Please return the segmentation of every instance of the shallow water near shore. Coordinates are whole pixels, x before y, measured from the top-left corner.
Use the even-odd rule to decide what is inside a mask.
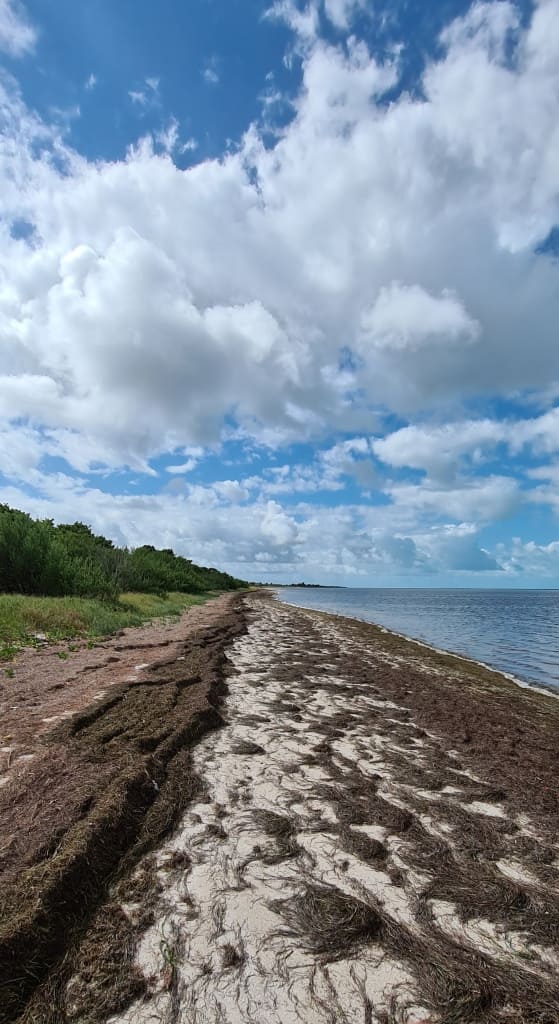
[[[400,589],[330,588],[278,588],[277,594],[282,601],[302,607],[335,613],[371,622],[442,649],[454,652],[482,662],[527,682],[559,689],[559,590]]]

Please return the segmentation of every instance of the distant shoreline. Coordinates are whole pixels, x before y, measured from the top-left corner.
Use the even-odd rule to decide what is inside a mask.
[[[274,589],[278,588],[285,589],[352,589],[341,585],[328,585],[305,583],[282,584],[270,583],[265,583],[261,584],[255,584],[255,586],[260,586],[266,589]]]

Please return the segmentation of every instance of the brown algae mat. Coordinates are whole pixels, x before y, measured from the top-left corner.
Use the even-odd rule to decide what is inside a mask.
[[[62,786],[79,757],[81,780],[97,772],[89,791],[102,782],[103,793],[112,794],[111,761],[99,753],[116,743],[119,778],[127,783],[124,824],[106,833],[77,879],[85,895],[92,884],[89,915],[66,905],[59,885],[41,911],[77,925],[64,949],[50,950],[50,964],[25,990],[24,1024],[146,1024],[153,1021],[199,1024],[490,1024],[559,1024],[559,807],[555,782],[559,701],[460,658],[439,653],[368,624],[279,604],[266,595],[242,597],[247,627],[234,612],[206,634],[207,644],[195,656],[181,699],[205,680],[206,657],[218,659],[209,715],[221,728],[185,732],[175,717],[176,660],[154,670],[169,689],[152,717],[153,692],[132,705],[126,742],[118,732],[123,708],[91,709],[55,727],[48,737]],[[41,852],[47,866],[65,847],[52,828],[51,846]],[[113,880],[103,900],[94,876],[108,856],[102,875]],[[68,804],[51,807],[52,823],[60,821]],[[34,968],[25,952],[30,933],[23,933],[24,970]],[[173,752],[160,767],[161,752],[170,741]],[[85,822],[95,812],[84,792]],[[30,872],[42,872],[40,856]]]
[[[55,997],[61,976],[58,965],[67,961],[111,880],[126,872],[126,865],[168,833],[197,787],[190,761],[190,748],[204,733],[222,723],[218,708],[225,691],[226,648],[245,628],[240,598],[227,595],[183,615],[178,623],[159,623],[126,632],[91,649],[83,644],[67,662],[50,649],[23,654],[3,684],[4,771],[0,795],[0,1021],[17,1020],[39,990],[51,990],[44,1020],[65,1020]],[[110,921],[105,940],[113,943],[113,956],[123,955],[113,942],[126,940],[126,927]],[[28,1020],[43,1020],[43,1010],[36,1012],[30,1006]]]

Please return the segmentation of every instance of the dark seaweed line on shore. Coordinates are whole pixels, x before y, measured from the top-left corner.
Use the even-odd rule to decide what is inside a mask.
[[[471,669],[484,672],[508,680],[522,689],[559,699],[559,687],[529,678],[524,678],[505,669],[451,648],[440,647],[421,638],[403,633],[377,622],[356,615],[297,604],[272,593],[265,595],[297,610],[311,613],[350,623],[358,623],[400,641],[404,644],[412,645],[428,653],[456,661],[458,670],[467,671]]]
[[[79,813],[63,835],[57,834],[55,813],[51,823],[51,830],[24,869],[15,864],[5,877],[0,898],[0,1023],[10,1024],[20,1018],[34,993],[44,987],[50,1003],[60,985],[56,964],[64,966],[112,882],[132,868],[137,859],[169,833],[197,787],[185,753],[207,732],[221,725],[219,706],[226,691],[227,646],[246,629],[241,599],[234,599],[234,609],[216,626],[203,629],[185,643],[180,659],[152,664],[148,678],[121,686],[104,701],[67,721],[51,733],[45,742],[55,761],[63,754],[66,780],[80,778],[80,769],[94,767],[95,785],[84,786]],[[27,1021],[58,1020],[54,1006],[40,1010],[38,1006]],[[17,828],[18,796],[16,792],[13,811]],[[10,799],[11,784],[1,796]],[[64,791],[56,795],[64,802]],[[48,978],[54,971],[54,985]]]
[[[443,652],[370,623],[321,611],[290,607],[317,625],[332,623],[342,629],[347,640],[368,647],[379,655],[376,667],[377,677],[385,695],[404,702],[424,728],[433,728],[450,749],[456,749],[499,788],[504,788],[511,799],[520,795],[519,807],[540,816],[539,824],[545,834],[558,836],[559,832],[559,793],[556,781],[556,753],[559,734],[559,704],[556,693],[520,685],[505,674],[459,655]],[[399,668],[391,667],[387,658],[399,661]],[[362,669],[358,665],[355,679],[363,678]]]
[[[335,811],[339,826],[325,825],[325,830],[337,834],[338,846],[369,863],[387,856],[377,843],[358,837],[351,829],[374,822],[400,836],[400,859],[430,879],[414,897],[418,935],[396,925],[377,902],[348,899],[332,888],[309,884],[301,896],[276,907],[297,934],[328,961],[345,955],[352,935],[360,942],[381,941],[384,949],[411,967],[418,982],[420,996],[444,1024],[483,1021],[558,1024],[559,983],[531,972],[529,961],[513,967],[493,964],[487,956],[445,936],[432,912],[431,901],[441,900],[454,905],[461,923],[484,917],[499,928],[528,934],[533,942],[559,950],[559,902],[556,871],[548,867],[555,858],[559,812],[555,782],[555,751],[559,720],[557,700],[519,687],[501,674],[464,659],[425,648],[423,661],[438,674],[427,677],[410,643],[369,623],[291,606],[291,620],[307,636],[331,622],[346,645],[337,655],[350,692],[396,701],[400,708],[382,728],[378,712],[372,716],[371,727],[395,739],[403,752],[389,754],[398,783],[408,787],[405,810],[384,799],[377,791],[378,780],[364,775],[331,747],[335,741],[353,735],[352,714],[331,717],[319,726],[324,738],[311,760],[337,783],[317,790]],[[483,773],[488,781],[466,785],[459,799],[434,804],[418,795],[423,789],[438,794],[448,785],[455,785],[465,765]],[[528,858],[535,884],[511,882],[498,871],[495,863],[507,854]],[[460,804],[466,799],[501,803],[511,817],[478,819]],[[522,835],[512,819],[516,814],[540,809],[541,842]],[[285,664],[276,667],[275,678],[284,679],[286,688],[317,668],[298,659],[295,673]],[[453,838],[433,837],[420,822],[422,815],[436,812]],[[396,670],[382,656],[404,651],[408,658]],[[456,750],[451,772],[443,767],[445,750]],[[425,742],[433,743],[433,756],[414,748],[415,741]],[[366,644],[372,656],[369,669],[363,661]],[[385,1018],[393,1024],[401,1019],[395,1010]],[[343,688],[331,683],[332,696]],[[533,795],[542,792],[538,807]],[[330,686],[321,680],[322,691]]]

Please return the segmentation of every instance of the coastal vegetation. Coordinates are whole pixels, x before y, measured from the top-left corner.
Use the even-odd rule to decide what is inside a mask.
[[[177,592],[171,592],[163,596],[138,593],[123,593],[114,601],[103,601],[95,598],[29,596],[14,594],[0,594],[0,662],[11,660],[21,646],[39,646],[46,641],[56,642],[80,637],[93,638],[114,633],[121,629],[138,626],[157,617],[176,617],[187,608],[205,602],[213,593],[194,595]]]
[[[200,603],[213,593],[240,589],[246,584],[226,573],[199,565],[169,549],[158,550],[153,545],[143,545],[135,549],[115,546],[110,539],[94,533],[88,525],[81,523],[55,525],[52,520],[37,520],[23,512],[0,504],[0,659],[9,659],[22,644],[37,640],[104,635],[125,627],[138,625],[158,615],[176,615],[190,605]]]

